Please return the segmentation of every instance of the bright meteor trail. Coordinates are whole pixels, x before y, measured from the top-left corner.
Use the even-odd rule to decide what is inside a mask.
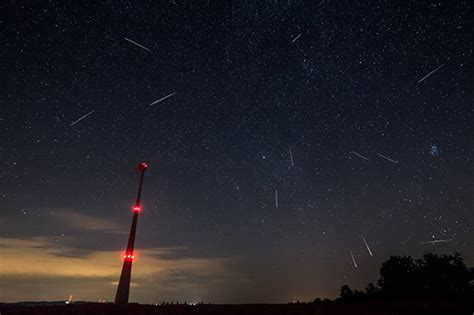
[[[428,241],[420,242],[420,244],[431,244],[442,243],[446,243],[453,240],[454,239],[440,239],[438,240]]]
[[[354,151],[349,152],[367,161],[368,161],[370,160],[366,157]]]
[[[148,48],[132,40],[125,37],[124,38],[125,40],[141,48],[150,52],[152,51]]]
[[[90,115],[96,111],[94,110],[92,110],[92,111],[86,114],[70,124],[70,126],[72,126],[76,124]]]
[[[433,74],[444,66],[446,64],[442,64],[436,68],[425,76],[418,81],[418,83],[420,83]]]
[[[302,35],[302,33],[301,33],[295,37],[292,41],[292,43],[296,42]]]
[[[275,208],[278,208],[278,191],[276,188],[275,193]]]
[[[361,236],[368,251],[371,257],[372,256],[374,255],[372,253],[367,242],[366,241],[365,237],[363,236]]]
[[[353,262],[355,268],[358,268],[355,258],[352,252],[353,251],[350,252]]]
[[[155,101],[150,104],[150,106],[152,106],[172,96],[176,94],[176,92],[174,92],[170,94]]]
[[[395,164],[398,164],[398,161],[392,159],[379,153],[377,153],[377,155]]]

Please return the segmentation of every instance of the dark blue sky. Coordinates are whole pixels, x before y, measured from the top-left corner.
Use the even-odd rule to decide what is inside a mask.
[[[344,282],[359,288],[376,281],[380,263],[391,255],[421,255],[428,251],[450,253],[457,249],[470,265],[474,264],[473,229],[473,42],[472,4],[467,1],[399,3],[384,1],[175,1],[127,1],[61,1],[45,3],[8,2],[1,5],[3,13],[2,88],[0,118],[2,167],[0,175],[1,239],[6,259],[0,283],[11,288],[1,300],[66,299],[71,293],[78,299],[113,299],[121,265],[120,251],[124,250],[138,178],[136,163],[148,161],[137,242],[138,259],[135,264],[131,300],[145,302],[168,300],[227,302],[282,302],[335,296]],[[448,243],[423,244],[419,242],[451,238]],[[361,237],[366,239],[374,255],[370,256]],[[177,93],[151,107],[153,102],[172,93]],[[354,269],[351,250],[359,267]],[[140,48],[125,37],[147,48]],[[278,208],[274,200],[278,190]]]

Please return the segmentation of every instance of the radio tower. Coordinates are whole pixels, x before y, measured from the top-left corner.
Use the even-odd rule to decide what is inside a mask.
[[[138,216],[141,211],[141,205],[140,201],[143,182],[144,174],[148,167],[147,163],[140,163],[138,167],[140,171],[140,181],[137,195],[135,204],[133,208],[133,216],[131,228],[127,246],[125,253],[123,257],[124,261],[119,282],[115,299],[115,304],[127,304],[129,299],[129,293],[131,276],[132,264],[135,257],[134,250],[134,246],[136,231]]]

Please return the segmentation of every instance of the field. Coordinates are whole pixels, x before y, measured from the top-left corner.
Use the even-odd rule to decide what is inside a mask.
[[[266,315],[281,315],[292,314],[299,315],[314,314],[335,315],[339,314],[362,315],[376,314],[380,315],[411,314],[415,315],[426,314],[434,315],[439,314],[453,315],[462,314],[473,314],[474,304],[461,303],[454,301],[441,300],[423,301],[386,301],[379,300],[377,301],[369,301],[349,303],[332,303],[327,305],[305,304],[253,304],[231,305],[171,305],[163,306],[132,304],[122,305],[90,303],[71,305],[53,305],[21,306],[13,304],[4,304],[0,306],[0,315],[18,315],[22,314],[35,315],[60,315],[64,314],[71,315],[87,314],[104,315],[108,314],[121,315],[129,314],[140,315],[178,315],[182,314],[211,315],[231,315],[244,314],[255,315],[259,314]]]

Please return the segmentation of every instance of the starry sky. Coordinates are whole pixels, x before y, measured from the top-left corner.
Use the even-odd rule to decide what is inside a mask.
[[[150,166],[145,177],[132,277],[131,300],[146,303],[174,300],[222,303],[279,302],[337,296],[342,283],[358,288],[377,280],[380,264],[392,254],[419,257],[425,252],[448,253],[459,250],[468,265],[474,265],[473,70],[473,13],[471,1],[312,1],[292,0],[190,1],[3,1],[1,5],[2,45],[0,115],[0,219],[0,275],[0,301],[73,299],[113,301],[121,267],[139,176],[136,165],[145,160]],[[436,240],[449,240],[435,244],[423,243]]]

